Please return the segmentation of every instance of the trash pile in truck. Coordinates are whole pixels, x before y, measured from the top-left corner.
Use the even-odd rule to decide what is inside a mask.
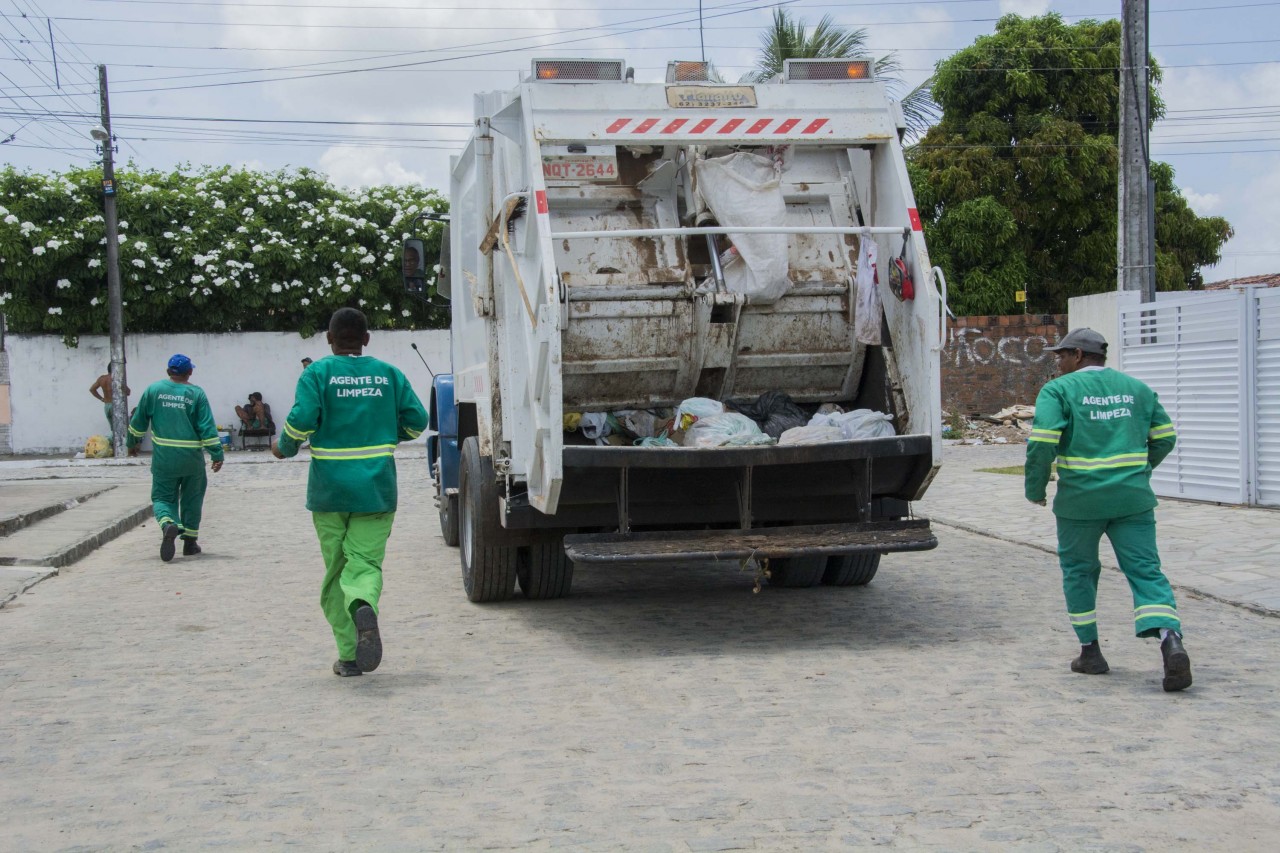
[[[835,403],[804,406],[797,404],[785,393],[773,391],[762,395],[754,401],[731,401],[724,403],[710,398],[696,397],[683,400],[677,408],[630,409],[603,413],[566,413],[562,421],[567,443],[620,446],[710,448],[767,445],[808,445],[896,435],[891,415],[866,409],[847,411]]]

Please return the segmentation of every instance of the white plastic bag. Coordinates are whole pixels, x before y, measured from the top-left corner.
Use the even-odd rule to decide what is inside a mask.
[[[809,427],[830,426],[839,428],[846,440],[851,440],[892,436],[896,434],[890,415],[866,409],[860,409],[849,412],[814,416],[809,423]]]
[[[786,225],[786,205],[773,159],[738,151],[728,156],[695,161],[694,172],[698,193],[722,227],[744,226],[757,227]],[[745,294],[748,304],[772,304],[791,287],[788,272],[788,236],[784,234],[730,234],[729,238],[737,251],[722,268],[727,288],[732,292]]]
[[[818,444],[845,440],[843,432],[839,427],[827,425],[793,427],[783,432],[778,441],[779,445],[805,445]]]
[[[683,443],[685,447],[712,447],[753,445],[774,443],[774,439],[763,433],[753,419],[739,413],[728,412],[699,419],[685,433]]]
[[[860,238],[859,257],[855,278],[856,292],[855,337],[858,342],[870,345],[881,345],[881,316],[883,310],[878,286],[877,245],[870,236],[864,236]]]
[[[696,397],[684,400],[675,411],[673,428],[678,431],[687,429],[699,419],[705,418],[726,412],[725,405],[713,399]]]

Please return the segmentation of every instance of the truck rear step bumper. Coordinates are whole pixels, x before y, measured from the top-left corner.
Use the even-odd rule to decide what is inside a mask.
[[[815,555],[838,555],[865,552],[929,551],[938,545],[927,518],[911,520],[727,530],[669,531],[622,534],[617,533],[573,534],[564,537],[565,553],[577,563],[669,562],[687,560],[775,558]]]

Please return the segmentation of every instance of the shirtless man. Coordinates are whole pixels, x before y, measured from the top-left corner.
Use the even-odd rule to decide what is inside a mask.
[[[112,405],[111,366],[109,362],[107,372],[97,378],[89,390],[93,397],[103,403],[105,415],[110,429],[112,424]],[[126,384],[124,391],[127,398],[131,393]]]

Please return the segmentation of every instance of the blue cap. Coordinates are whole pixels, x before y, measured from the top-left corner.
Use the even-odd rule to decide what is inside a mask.
[[[175,354],[169,359],[167,367],[169,372],[177,374],[188,374],[193,371],[194,365],[188,356],[181,354]]]

